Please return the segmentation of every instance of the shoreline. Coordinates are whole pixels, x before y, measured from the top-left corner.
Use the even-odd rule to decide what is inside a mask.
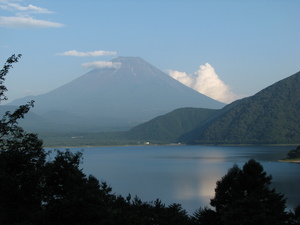
[[[279,160],[277,161],[282,162],[295,163],[300,163],[300,159],[294,159],[296,160],[290,159],[281,159],[283,160]]]
[[[48,148],[46,149],[53,148],[80,148],[99,147],[108,147],[127,146],[167,146],[188,145],[192,145],[194,144],[178,143],[168,143],[162,144],[156,143],[150,144],[152,143],[148,144],[122,144],[94,145],[71,145],[51,146],[43,146],[43,148]],[[253,146],[257,147],[274,146],[280,146],[278,147],[285,146],[295,146],[295,144],[196,144],[194,145],[205,146],[224,146],[228,147],[233,146],[231,147],[240,146]],[[295,160],[295,161],[300,162],[300,158],[299,160]],[[285,160],[287,159],[283,159],[281,160]]]

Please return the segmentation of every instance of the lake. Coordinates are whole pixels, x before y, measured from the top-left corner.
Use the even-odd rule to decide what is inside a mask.
[[[216,186],[216,181],[221,179],[235,163],[241,167],[250,159],[254,159],[260,162],[263,166],[268,175],[272,175],[272,186],[279,192],[283,193],[287,199],[287,205],[289,209],[293,209],[296,205],[300,204],[300,164],[292,163],[278,162],[279,159],[285,158],[289,150],[294,149],[294,146],[263,146],[259,147],[247,146],[191,146],[179,145],[177,146],[132,146],[108,147],[71,148],[72,151],[79,151],[84,149],[83,156],[84,157],[82,166],[83,170],[86,174],[91,174],[101,181],[104,181],[112,187],[114,193],[121,194],[124,198],[130,193],[133,197],[136,195],[144,201],[153,201],[159,198],[167,205],[174,203],[179,203],[191,214],[200,207],[209,206],[210,198],[214,197],[214,190]]]

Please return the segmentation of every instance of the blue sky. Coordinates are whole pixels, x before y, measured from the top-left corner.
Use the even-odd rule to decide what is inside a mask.
[[[225,87],[228,91],[218,94],[239,97],[252,95],[264,88],[300,70],[300,1],[296,0],[239,0],[224,1],[218,0],[207,1],[195,0],[105,0],[27,0],[0,0],[0,59],[3,64],[10,55],[21,53],[23,57],[7,77],[6,84],[9,90],[6,94],[10,100],[28,95],[36,95],[48,92],[82,75],[92,69],[87,63],[99,61],[103,63],[119,56],[140,56],[161,70],[179,79],[188,85],[209,76],[210,84],[216,81],[215,90]],[[196,86],[201,86],[199,82]]]

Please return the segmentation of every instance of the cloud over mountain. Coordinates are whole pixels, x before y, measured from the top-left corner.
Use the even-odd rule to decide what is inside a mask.
[[[82,66],[86,68],[94,68],[98,69],[103,68],[114,68],[118,69],[121,65],[121,63],[119,62],[114,62],[108,61],[110,62],[104,61],[97,61],[93,62],[83,63]]]
[[[75,50],[71,50],[62,53],[58,53],[57,55],[64,56],[86,57],[94,57],[105,56],[116,55],[117,53],[118,52],[112,51],[105,51],[101,50],[95,51],[86,52],[82,52]],[[114,62],[100,61],[97,61],[93,62],[87,62],[80,65],[86,68],[98,69],[105,68],[113,68],[118,69],[121,65],[121,63],[119,62]]]
[[[168,70],[169,75],[187,86],[199,92],[216,100],[226,103],[230,103],[235,100],[241,97],[233,93],[230,89],[230,87],[223,82],[216,73],[213,67],[208,63],[204,64],[206,65],[201,65],[197,71],[190,75],[189,75],[184,72],[177,71],[173,70]]]
[[[87,52],[80,52],[76,50],[69,50],[71,51],[67,51],[62,53],[58,53],[58,55],[65,56],[69,56],[86,57],[93,57],[109,55],[115,55],[118,53],[114,51],[103,51],[103,50]]]

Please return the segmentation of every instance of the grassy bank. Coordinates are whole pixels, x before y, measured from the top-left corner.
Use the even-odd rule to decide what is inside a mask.
[[[280,162],[285,162],[296,163],[300,163],[300,158],[297,158],[293,159],[284,159],[278,161]]]

